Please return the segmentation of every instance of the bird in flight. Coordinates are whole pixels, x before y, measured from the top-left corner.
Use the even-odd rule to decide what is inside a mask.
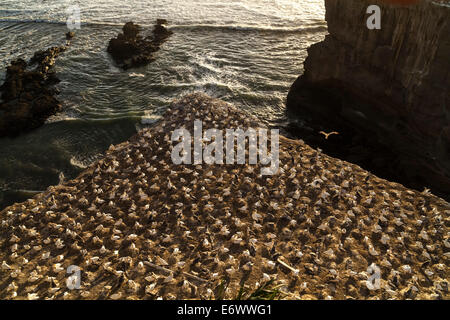
[[[324,135],[325,139],[326,139],[330,138],[328,137],[334,134],[337,135],[339,134],[339,133],[335,131],[328,133],[327,133],[323,131],[318,132],[323,135]]]

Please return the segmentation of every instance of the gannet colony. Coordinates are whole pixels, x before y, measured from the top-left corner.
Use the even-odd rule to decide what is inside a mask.
[[[251,289],[272,279],[287,299],[449,299],[448,286],[450,204],[426,191],[419,192],[379,178],[353,164],[330,157],[298,140],[291,140],[281,136],[279,143],[279,172],[274,175],[261,175],[261,164],[201,164],[197,165],[173,164],[170,153],[175,144],[171,140],[172,131],[179,128],[192,128],[195,119],[202,119],[204,128],[262,128],[258,120],[223,102],[200,94],[193,94],[175,101],[158,123],[139,132],[127,142],[109,148],[103,159],[93,164],[76,179],[55,186],[27,201],[6,208],[0,214],[0,299],[214,299],[222,281],[228,283],[224,298],[234,299],[242,283]],[[79,270],[79,286],[71,286],[69,268]]]

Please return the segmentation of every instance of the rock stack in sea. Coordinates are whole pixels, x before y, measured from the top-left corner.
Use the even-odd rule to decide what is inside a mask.
[[[281,287],[284,299],[448,299],[448,268],[450,255],[449,226],[450,204],[430,194],[407,189],[401,185],[381,179],[355,165],[328,156],[302,142],[280,137],[280,171],[274,176],[260,176],[261,165],[177,165],[172,163],[171,152],[175,144],[171,140],[172,131],[183,127],[192,132],[195,118],[203,121],[203,128],[233,129],[263,127],[257,120],[229,105],[201,94],[192,94],[172,103],[162,120],[153,126],[142,130],[127,142],[110,147],[103,158],[93,164],[76,179],[52,187],[28,201],[11,206],[0,212],[0,299],[216,299],[222,280],[228,283],[224,298],[235,298],[243,281],[250,289],[271,279]],[[74,265],[81,269],[81,287],[71,291],[66,285],[68,267]],[[380,268],[380,287],[370,287],[372,272]]]
[[[123,33],[119,33],[117,37],[110,40],[108,46],[107,50],[111,55],[117,65],[126,70],[133,67],[137,67],[145,65],[155,60],[154,53],[158,51],[160,46],[174,33],[166,28],[167,20],[163,19],[157,19],[155,26],[151,35],[144,37],[140,35],[142,27],[132,22],[127,22],[122,29]]]

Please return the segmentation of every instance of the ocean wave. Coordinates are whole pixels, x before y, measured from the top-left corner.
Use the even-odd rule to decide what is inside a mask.
[[[312,32],[318,32],[327,30],[326,23],[322,24],[324,25],[306,26],[287,27],[279,26],[268,26],[246,25],[225,25],[203,24],[195,24],[175,25],[168,27],[173,30],[180,29],[198,29],[207,30],[230,31],[240,31],[263,32],[291,33]]]
[[[160,115],[152,114],[152,113],[148,111],[147,110],[141,118],[141,124],[146,125],[152,124],[156,122],[162,118],[162,116]]]
[[[1,18],[0,21],[0,23],[39,23],[56,24],[65,25],[66,23],[66,21],[62,21],[43,19],[27,19],[7,18]]]
[[[40,19],[28,19],[6,18],[0,18],[0,23],[18,23],[18,24],[22,23],[26,24],[27,23],[42,23],[47,24],[66,25],[68,21],[64,20],[60,20]],[[80,21],[80,23],[81,27],[86,26],[123,26],[124,23],[110,22],[106,22],[100,21],[102,22],[90,21]],[[144,26],[146,25],[141,25]]]
[[[44,122],[47,124],[51,124],[61,122],[75,121],[79,121],[82,120],[82,119],[64,114],[58,114],[50,117]]]
[[[132,72],[133,73],[129,73],[129,77],[141,77],[139,78],[145,77],[145,74]]]
[[[295,26],[291,27],[283,26],[246,25],[232,24],[227,25],[219,24],[179,24],[169,25],[167,29],[176,30],[178,29],[183,30],[195,30],[199,29],[203,30],[220,31],[238,31],[261,32],[292,33],[307,33],[322,32],[327,30],[326,22],[320,23],[316,22],[312,24],[304,26]],[[62,25],[66,25],[66,21],[42,19],[27,19],[5,18],[0,18],[0,23],[42,23]],[[91,21],[81,21],[81,27],[86,26],[106,26],[119,27],[124,24],[121,22]],[[144,23],[136,22],[143,27],[151,27],[154,25]]]
[[[74,155],[73,157],[70,158],[70,164],[75,167],[81,168],[82,169],[86,169],[87,167],[90,163],[89,161],[85,161],[77,159]],[[61,181],[63,179],[60,179],[60,183]]]

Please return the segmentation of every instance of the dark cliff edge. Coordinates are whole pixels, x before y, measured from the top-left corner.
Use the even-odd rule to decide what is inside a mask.
[[[424,186],[429,187],[435,192],[446,197],[450,194],[450,67],[450,3],[445,1],[437,2],[423,1],[407,6],[391,5],[379,0],[325,0],[327,21],[329,33],[322,42],[315,44],[308,49],[308,56],[304,63],[304,73],[293,84],[287,98],[287,111],[299,115],[304,114],[338,123],[364,133],[394,152],[404,154],[400,170],[407,170]],[[365,24],[369,16],[366,12],[367,6],[378,4],[381,9],[381,29],[369,30]]]

